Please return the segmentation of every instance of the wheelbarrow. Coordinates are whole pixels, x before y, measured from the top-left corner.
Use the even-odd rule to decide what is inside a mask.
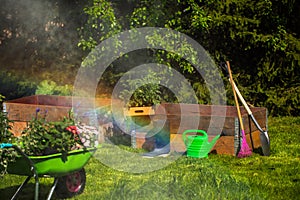
[[[48,194],[47,199],[50,200],[55,190],[55,192],[58,198],[69,198],[76,195],[82,193],[85,187],[86,180],[86,176],[85,172],[84,167],[91,157],[96,150],[96,148],[86,148],[75,150],[69,151],[65,157],[62,153],[58,153],[49,155],[41,156],[27,156],[18,146],[8,143],[0,143],[0,148],[14,148],[19,154],[16,158],[15,162],[8,163],[7,172],[10,174],[20,175],[23,176],[27,176],[24,182],[20,185],[15,193],[11,199],[16,199],[18,195],[31,178],[34,178],[35,182],[35,190],[34,199],[38,200],[39,194],[39,177],[51,177],[55,179]]]

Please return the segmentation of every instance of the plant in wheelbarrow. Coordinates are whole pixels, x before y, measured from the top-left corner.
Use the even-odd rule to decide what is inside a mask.
[[[54,190],[59,198],[67,198],[82,193],[85,187],[86,175],[83,167],[92,154],[87,148],[96,146],[96,136],[98,133],[96,128],[82,124],[75,124],[71,113],[70,111],[69,116],[60,121],[52,122],[48,122],[46,119],[47,112],[42,113],[41,109],[37,109],[35,118],[29,122],[27,127],[23,131],[21,136],[17,138],[15,143],[14,148],[25,160],[29,160],[29,164],[26,165],[33,166],[34,169],[31,173],[32,166],[28,173],[22,171],[17,163],[15,165],[17,169],[12,173],[19,175],[25,175],[29,177],[24,181],[25,185],[31,177],[46,176],[54,178],[54,183],[48,195],[48,199],[50,199]],[[36,180],[35,198],[38,199],[38,180]],[[40,114],[45,117],[39,118]],[[15,196],[20,192],[16,191]]]
[[[56,153],[62,153],[63,156],[66,156],[68,152],[77,148],[81,148],[81,141],[77,133],[76,127],[72,119],[65,117],[62,121],[48,122],[43,119],[33,119],[23,131],[21,136],[18,139],[21,148],[26,155],[33,156],[39,156],[48,155]]]

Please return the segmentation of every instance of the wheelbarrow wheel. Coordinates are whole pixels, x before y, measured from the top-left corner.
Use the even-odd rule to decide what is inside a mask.
[[[84,190],[86,182],[86,174],[84,168],[81,169],[81,170],[71,174],[58,178],[57,186],[56,187],[55,192],[57,197],[62,199],[69,198],[70,198],[76,195],[81,194]]]

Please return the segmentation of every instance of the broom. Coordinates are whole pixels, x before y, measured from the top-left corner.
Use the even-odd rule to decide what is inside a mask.
[[[242,135],[242,141],[240,150],[237,156],[240,158],[245,157],[247,157],[251,155],[252,154],[252,150],[251,149],[248,145],[247,141],[246,140],[245,132],[242,119],[239,105],[233,80],[230,67],[229,61],[226,61],[230,78],[230,82],[232,87],[235,101],[237,109],[238,117],[241,129]]]

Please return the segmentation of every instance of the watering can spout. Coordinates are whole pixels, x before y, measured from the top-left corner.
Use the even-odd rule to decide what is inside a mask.
[[[208,157],[208,154],[211,150],[217,141],[219,139],[220,135],[218,135],[210,142],[208,141],[208,137],[207,133],[203,130],[186,130],[182,135],[183,140],[187,150],[187,156],[190,157],[194,157],[199,158]],[[197,135],[187,135],[190,133],[197,133]],[[200,132],[200,136],[199,134]]]

